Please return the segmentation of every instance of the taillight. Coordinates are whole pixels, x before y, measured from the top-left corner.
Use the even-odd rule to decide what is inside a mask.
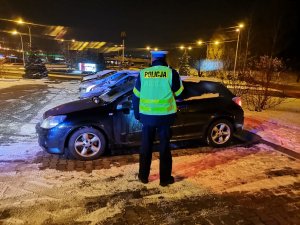
[[[242,107],[242,104],[241,97],[234,97],[232,100],[238,105]]]

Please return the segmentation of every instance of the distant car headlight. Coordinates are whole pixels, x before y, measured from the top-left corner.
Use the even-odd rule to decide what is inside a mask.
[[[92,85],[86,88],[86,92],[89,92],[93,90],[96,85]]]
[[[67,116],[65,115],[61,115],[57,116],[50,116],[43,120],[41,124],[41,127],[45,129],[50,129],[56,126],[61,123],[65,120]]]

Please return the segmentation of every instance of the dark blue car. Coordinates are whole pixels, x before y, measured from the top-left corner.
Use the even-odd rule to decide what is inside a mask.
[[[104,94],[100,96],[76,101],[61,105],[45,112],[43,116],[43,121],[36,126],[40,146],[48,152],[55,154],[62,154],[68,151],[76,158],[82,160],[88,160],[97,159],[109,149],[122,146],[135,146],[140,145],[141,139],[141,129],[142,125],[135,119],[132,107],[132,91],[134,84],[134,79],[130,82],[114,87]],[[211,146],[218,147],[223,147],[230,144],[233,134],[242,130],[244,121],[244,115],[241,105],[240,99],[234,95],[222,84],[218,82],[202,80],[198,82],[183,81],[184,89],[183,100],[177,103],[178,109],[176,122],[172,127],[172,141],[195,139],[205,139]]]

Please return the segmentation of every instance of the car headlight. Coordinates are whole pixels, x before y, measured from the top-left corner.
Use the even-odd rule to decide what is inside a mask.
[[[92,85],[86,88],[86,92],[89,92],[93,90],[96,85]]]
[[[50,129],[56,126],[61,123],[65,120],[67,116],[65,115],[61,115],[57,116],[50,116],[43,120],[41,124],[41,127],[45,129]]]

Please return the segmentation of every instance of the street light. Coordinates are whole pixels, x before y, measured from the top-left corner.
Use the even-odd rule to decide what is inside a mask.
[[[26,24],[28,28],[29,40],[29,46],[31,50],[32,45],[31,30],[30,26],[26,23],[25,23],[21,18],[17,20],[17,23],[21,25]]]
[[[184,54],[185,54],[187,50],[192,50],[192,47],[190,46],[186,47],[183,45],[182,44],[179,48],[182,50],[184,50]]]
[[[19,33],[19,32],[15,30],[11,32],[13,33],[11,34],[15,35],[19,34],[20,35],[21,43],[22,50],[23,62],[24,68],[25,66],[25,57],[24,53],[23,40],[21,33]]]
[[[233,74],[235,77],[235,74],[237,62],[238,51],[239,45],[240,34],[241,30],[244,26],[244,24],[239,24],[238,28],[239,26],[239,28],[236,29],[236,31],[238,34],[237,39],[236,50],[235,54],[234,69]]]
[[[149,46],[146,47],[146,48],[149,53],[151,50],[151,47]],[[150,53],[150,64],[152,61],[152,54]]]
[[[205,44],[206,46],[206,59],[208,56],[208,43],[206,42],[201,41],[203,40],[199,40],[197,43],[200,47]]]

